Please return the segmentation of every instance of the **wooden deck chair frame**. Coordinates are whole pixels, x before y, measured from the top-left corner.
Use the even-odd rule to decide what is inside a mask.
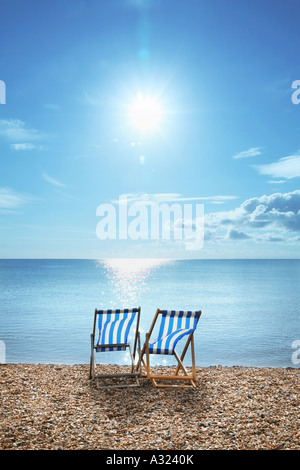
[[[139,307],[134,309],[100,310],[95,309],[93,329],[91,336],[91,349],[90,368],[89,379],[95,382],[98,388],[110,388],[133,387],[140,385],[139,378],[141,375],[141,366],[136,368],[135,363],[136,352],[138,355],[138,362],[141,363],[141,351],[139,327],[141,307]],[[137,313],[133,352],[130,342],[122,343],[101,344],[99,345],[95,344],[96,337],[95,336],[98,316],[105,313],[119,313],[132,312],[134,311]],[[123,352],[128,348],[130,353],[131,363],[131,372],[126,373],[108,374],[100,374],[96,375],[96,369],[97,369],[95,353],[104,348],[106,351],[115,350],[121,347]],[[114,379],[118,378],[130,378],[135,379],[135,383],[117,384],[107,384],[99,385],[99,381],[107,379]]]
[[[142,372],[142,377],[146,377],[151,380],[153,385],[158,388],[172,388],[176,387],[181,388],[196,388],[196,368],[195,364],[194,331],[188,335],[186,342],[180,357],[174,349],[173,355],[174,355],[178,363],[174,373],[169,375],[151,373],[149,347],[149,341],[159,315],[164,313],[164,310],[158,309],[157,310],[148,333],[146,335],[146,340],[141,352],[141,361],[146,370],[146,374]],[[192,367],[192,374],[190,375],[183,363],[187,351],[190,345],[191,349]],[[201,310],[197,310],[199,314],[196,325],[197,325],[201,315]],[[172,381],[179,381],[176,385],[169,383]],[[166,383],[157,383],[158,379],[160,381],[166,381]],[[137,363],[137,369],[142,364]],[[184,375],[178,375],[181,370]],[[182,382],[189,382],[189,384],[185,384]],[[146,363],[144,357],[146,354]]]

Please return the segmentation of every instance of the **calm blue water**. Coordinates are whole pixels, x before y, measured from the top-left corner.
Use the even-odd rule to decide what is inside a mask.
[[[6,345],[6,363],[56,363],[67,364],[88,363],[90,355],[90,336],[95,308],[130,307],[141,306],[141,337],[143,342],[157,307],[167,309],[201,309],[202,313],[195,336],[196,362],[198,366],[221,365],[225,366],[236,365],[264,367],[300,367],[292,361],[292,343],[300,338],[299,316],[300,296],[300,260],[193,260],[165,262],[157,260],[114,260],[110,261],[92,260],[0,260],[0,339]],[[101,362],[124,363],[125,359],[120,353],[101,353]],[[164,356],[155,362],[173,363],[173,358]],[[187,355],[187,365],[190,359]]]

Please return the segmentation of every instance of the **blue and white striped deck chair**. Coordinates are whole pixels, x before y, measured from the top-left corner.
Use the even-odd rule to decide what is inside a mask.
[[[110,379],[125,377],[135,378],[135,384],[103,385],[106,387],[120,387],[135,386],[139,385],[139,376],[141,376],[141,369],[135,372],[135,356],[137,351],[140,359],[140,336],[139,332],[140,312],[140,307],[136,308],[128,309],[102,310],[95,310],[93,332],[91,335],[91,349],[90,372],[90,379]],[[96,360],[95,353],[118,351],[126,351],[128,347],[131,359],[131,372],[111,374],[106,374],[96,375]],[[135,322],[136,323],[133,352],[130,342],[128,340],[131,328]]]
[[[147,371],[147,376],[156,387],[168,387],[172,386],[185,387],[195,387],[196,377],[194,342],[194,334],[201,314],[201,310],[195,311],[186,311],[164,310],[157,309],[155,316],[149,331],[146,335],[146,341],[141,353],[141,359]],[[173,375],[161,375],[152,373],[150,367],[150,354],[174,355],[178,363],[177,367]],[[192,362],[192,375],[189,374],[183,363],[183,361],[189,346],[191,346]],[[159,315],[161,315],[161,321],[158,336],[153,342],[150,338]],[[180,358],[175,349],[177,344],[184,336],[187,340]],[[157,380],[164,380],[169,381],[168,384],[158,384]],[[180,381],[175,385],[171,385],[171,381]],[[146,363],[142,357],[146,353]],[[190,384],[183,384],[183,381],[188,381]],[[184,374],[179,375],[180,369]]]

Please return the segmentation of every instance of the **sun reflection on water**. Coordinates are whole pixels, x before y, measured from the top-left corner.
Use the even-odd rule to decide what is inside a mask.
[[[101,261],[101,266],[105,271],[105,276],[112,290],[113,296],[111,300],[115,307],[119,307],[130,308],[140,303],[140,298],[143,292],[149,290],[149,285],[147,281],[152,274],[163,265],[169,263],[169,260],[159,259],[106,259]]]

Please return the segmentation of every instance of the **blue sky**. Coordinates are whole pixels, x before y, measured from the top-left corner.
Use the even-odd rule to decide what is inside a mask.
[[[292,83],[300,78],[298,52],[300,6],[298,1],[216,0],[59,0],[11,0],[1,2],[1,22],[0,79],[6,84],[6,103],[0,105],[0,258],[86,258],[136,256],[215,258],[299,258],[300,202],[299,180],[300,174],[300,105],[292,103]],[[187,251],[181,241],[101,240],[96,235],[98,205],[116,202],[122,194],[135,201],[204,204],[205,222],[204,247],[197,251]],[[128,111],[139,93],[157,101],[163,110],[159,126],[147,134],[129,123]]]

